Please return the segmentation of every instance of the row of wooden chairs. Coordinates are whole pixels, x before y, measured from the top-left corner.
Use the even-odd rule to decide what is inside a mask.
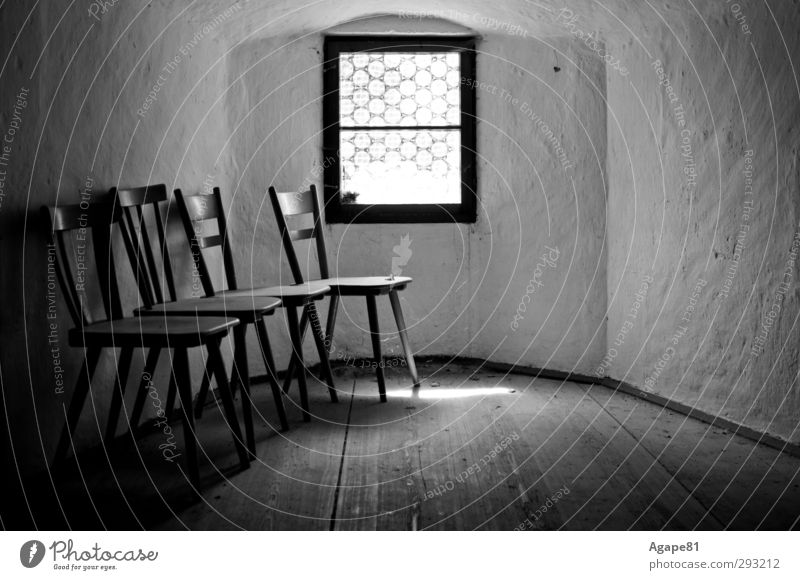
[[[128,426],[136,433],[161,352],[170,351],[171,370],[165,413],[171,417],[177,395],[183,423],[188,477],[195,486],[199,486],[195,417],[201,416],[212,378],[216,379],[223,410],[243,469],[255,458],[255,440],[246,343],[247,327],[254,326],[282,430],[289,429],[283,398],[295,376],[299,387],[303,420],[308,422],[310,415],[302,342],[310,324],[331,400],[338,400],[329,360],[339,300],[343,296],[362,296],[366,298],[380,399],[386,401],[376,297],[388,293],[414,387],[420,386],[398,294],[412,281],[409,277],[380,276],[349,278],[329,276],[320,203],[313,185],[308,191],[280,193],[271,187],[269,193],[295,284],[242,289],[238,285],[221,194],[217,187],[212,194],[186,195],[176,189],[175,196],[196,274],[206,296],[199,298],[179,299],[166,238],[170,199],[164,184],[125,189],[113,189],[107,201],[42,209],[57,252],[56,273],[75,327],[69,333],[69,345],[85,348],[85,356],[53,460],[57,465],[66,457],[103,348],[120,348],[120,352],[106,431],[107,443],[114,439],[124,401],[125,388],[135,349],[148,351]],[[114,260],[113,233],[118,226],[134,274],[142,306],[134,310],[135,317],[124,317]],[[286,309],[292,352],[283,388],[279,386],[265,320],[279,308]],[[293,245],[297,240],[314,240],[321,277],[306,283]],[[99,292],[88,292],[85,285],[86,265],[75,257],[85,255],[90,231],[97,281],[104,312],[98,316],[89,305]],[[195,407],[192,402],[188,348],[205,347],[207,358]],[[208,251],[220,251],[226,288],[215,288],[206,259]],[[232,376],[228,379],[220,348],[221,341],[233,332],[234,360]],[[321,329],[315,303],[329,295],[330,301],[326,332]],[[236,387],[240,385],[245,438],[236,415],[234,399]],[[311,220],[310,227],[294,227],[303,220]]]

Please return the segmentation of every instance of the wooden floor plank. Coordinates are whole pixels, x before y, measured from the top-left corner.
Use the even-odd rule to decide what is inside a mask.
[[[399,392],[408,380],[388,370],[386,378],[386,387],[390,397],[386,403],[379,403],[376,383],[369,377],[359,380],[354,393],[337,507],[334,530],[409,530],[414,528],[415,505],[419,503],[420,483],[414,445],[414,407],[410,402],[391,395]]]
[[[416,392],[409,389],[401,371],[389,373],[389,401],[384,404],[354,402],[341,495],[341,513],[343,517],[368,517],[360,522],[361,528],[382,529],[471,528],[486,520],[497,502],[507,503],[509,498],[487,493],[495,488],[505,490],[502,481],[510,471],[491,461],[482,466],[479,461],[493,448],[490,401],[470,396],[470,391],[483,386],[468,379],[469,373],[444,372],[431,378]],[[350,529],[359,523],[354,521],[337,523],[337,529]],[[398,381],[406,387],[398,390]],[[353,427],[361,422],[370,425]],[[480,471],[468,469],[476,465]]]
[[[265,394],[254,393],[257,409],[264,413],[256,421],[256,436],[258,456],[249,469],[204,490],[201,501],[180,515],[180,521],[164,527],[186,526],[191,529],[327,530],[334,501],[346,425],[349,396],[345,395],[338,404],[331,403],[324,385],[312,379],[309,383],[309,398],[312,415],[312,422],[303,423],[297,399],[296,384],[293,388],[294,396],[287,406],[291,429],[283,434],[275,431],[278,421]],[[354,380],[350,372],[336,375],[337,387],[345,394]]]
[[[636,433],[643,445],[705,505],[711,507],[716,518],[732,529],[787,529],[800,515],[800,458],[793,457],[718,428],[600,386],[588,388],[590,395],[631,432]]]
[[[638,446],[636,440],[623,430],[591,399],[585,396],[574,384],[512,376],[507,376],[503,382],[508,385],[516,385],[527,394],[499,417],[497,423],[512,422],[526,434],[513,446],[513,457],[519,462],[518,475],[524,482],[523,489],[542,490],[531,503],[540,506],[565,486],[570,490],[552,509],[563,518],[562,523],[566,528],[584,528],[626,529],[638,522],[644,528],[657,529],[671,516],[670,506],[683,504],[688,495],[646,451]],[[703,508],[690,498],[681,511],[689,511],[675,520],[675,526],[680,527],[704,514]],[[548,511],[549,518],[528,518],[547,527],[554,526],[553,512]]]
[[[440,431],[432,431],[431,443],[422,449],[423,473],[428,487],[427,500],[422,507],[422,522],[425,529],[438,530],[463,529],[510,529],[525,516],[522,508],[514,505],[517,499],[517,492],[512,477],[512,464],[508,459],[508,454],[515,444],[516,431],[505,429],[496,424],[493,411],[498,405],[509,404],[522,396],[512,388],[487,381],[483,372],[455,367],[453,377],[443,379],[438,389],[456,389],[463,391],[464,397],[436,399],[436,413],[430,417],[430,426]],[[473,396],[470,391],[481,393]],[[431,396],[439,394],[432,390]],[[502,517],[493,517],[502,512]]]
[[[218,409],[212,404],[197,425],[205,457],[201,462],[202,495],[192,493],[178,463],[166,462],[160,453],[165,434],[157,429],[133,444],[122,436],[106,456],[100,449],[81,453],[82,478],[74,473],[58,483],[64,516],[53,498],[37,492],[40,527],[55,529],[188,529],[341,530],[680,529],[728,527],[734,529],[788,529],[800,516],[800,460],[634,398],[607,389],[485,370],[475,364],[420,364],[423,385],[414,392],[404,367],[387,369],[388,402],[380,404],[373,372],[349,367],[335,369],[341,403],[331,404],[323,384],[311,379],[309,387],[313,421],[302,423],[295,385],[287,408],[292,429],[280,435],[268,387],[259,384],[254,390],[256,408],[263,413],[256,426],[258,460],[246,471],[239,470],[233,443]],[[183,438],[179,423],[171,425],[179,448]]]

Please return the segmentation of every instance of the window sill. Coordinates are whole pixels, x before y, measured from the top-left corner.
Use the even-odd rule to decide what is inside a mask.
[[[326,204],[325,218],[327,223],[352,224],[377,224],[440,223],[474,223],[478,220],[475,212],[471,212],[460,204],[432,205],[372,205],[344,204],[340,205]]]

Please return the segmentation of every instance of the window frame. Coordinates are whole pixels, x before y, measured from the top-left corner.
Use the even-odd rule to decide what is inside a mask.
[[[323,187],[326,222],[333,223],[473,223],[477,220],[476,107],[475,77],[476,63],[475,52],[476,36],[358,35],[329,35],[324,38],[323,87]],[[458,52],[460,56],[461,140],[461,202],[452,204],[383,204],[369,205],[340,203],[340,170],[339,147],[340,140],[339,81],[339,57],[342,52]],[[399,129],[414,127],[397,125]],[[464,78],[473,81],[465,84]]]

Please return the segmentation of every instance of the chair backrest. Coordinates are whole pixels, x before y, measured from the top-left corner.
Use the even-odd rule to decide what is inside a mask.
[[[114,188],[110,191],[121,211],[123,238],[130,263],[136,278],[142,300],[146,306],[176,300],[177,298],[169,251],[166,243],[165,224],[168,217],[162,210],[162,203],[168,206],[169,198],[167,187],[163,184],[122,189]],[[154,251],[151,228],[155,227],[157,245]],[[163,286],[165,281],[168,294],[165,294]]]
[[[219,248],[222,254],[226,283],[229,290],[238,290],[232,253],[227,234],[227,227],[220,189],[214,186],[212,194],[204,194],[186,195],[179,189],[175,190],[176,197],[181,218],[190,246],[192,258],[206,296],[213,296],[215,291],[204,256],[203,251],[213,248]],[[205,230],[209,221],[216,221],[216,233],[210,234]]]
[[[269,193],[281,237],[283,248],[286,253],[296,283],[304,282],[302,273],[293,244],[294,241],[310,239],[315,240],[321,278],[328,278],[329,274],[324,236],[324,225],[319,200],[315,186],[312,184],[309,190],[298,192],[277,192],[274,187],[269,187]],[[293,224],[309,217],[314,218],[311,227],[293,228]]]
[[[53,207],[42,206],[41,210],[43,221],[46,225],[53,249],[56,275],[74,324],[78,327],[96,322],[90,310],[84,307],[84,298],[89,293],[87,281],[92,278],[88,261],[93,253],[97,278],[106,320],[115,320],[123,317],[121,302],[111,242],[113,227],[120,219],[119,209],[115,204],[104,201]],[[90,243],[92,250],[87,249]]]

